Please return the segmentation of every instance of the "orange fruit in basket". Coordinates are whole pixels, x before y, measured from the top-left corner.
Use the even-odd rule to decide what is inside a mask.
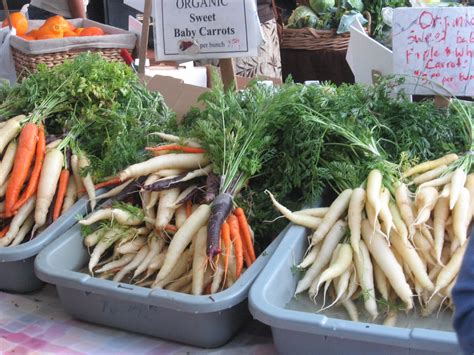
[[[11,13],[10,17],[12,22],[12,26],[16,29],[16,32],[18,36],[25,35],[28,30],[28,21],[23,13],[19,12],[13,12],[15,13]],[[5,19],[2,24],[2,27],[6,27],[9,26],[9,20]]]
[[[80,35],[84,29],[85,28],[79,28],[79,27],[75,29],[74,32],[78,35]]]
[[[69,22],[63,17],[59,15],[58,15],[50,17],[46,20],[42,26],[54,31],[57,32],[60,30],[64,31],[69,30],[71,30]]]
[[[65,31],[64,30],[63,36],[66,37],[74,37],[78,36],[76,32],[69,30]]]
[[[38,29],[34,29],[29,32],[25,34],[27,35],[25,36],[32,37],[33,39],[37,39],[36,38],[38,34]]]
[[[101,36],[105,34],[103,30],[101,28],[97,27],[86,27],[88,28],[84,28],[82,32],[81,31],[80,36]]]
[[[39,31],[38,35],[36,36],[37,40],[39,40],[54,39],[63,38],[63,33],[62,31],[58,32],[46,31]]]

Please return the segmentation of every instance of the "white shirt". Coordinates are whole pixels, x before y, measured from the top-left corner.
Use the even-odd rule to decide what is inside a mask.
[[[71,18],[71,12],[69,11],[68,0],[31,0],[30,5],[37,7],[55,14]],[[86,8],[89,0],[83,0],[84,4],[84,8]]]

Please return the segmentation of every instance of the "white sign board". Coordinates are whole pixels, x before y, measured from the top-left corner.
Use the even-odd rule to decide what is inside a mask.
[[[245,56],[256,56],[262,39],[260,29],[255,0],[155,0],[153,5],[155,24],[155,53],[157,60],[182,60],[216,58],[229,58]]]
[[[406,93],[419,94],[449,94],[461,96],[474,96],[474,7],[427,7],[425,8],[398,8],[394,10],[393,25],[393,41],[394,73],[406,75],[411,79],[405,87]]]
[[[389,75],[393,73],[392,52],[387,48],[367,35],[364,29],[360,24],[360,23],[357,19],[350,29],[350,40],[346,56],[346,60],[354,75],[356,83],[362,83],[368,85],[373,84],[373,70],[383,75]]]

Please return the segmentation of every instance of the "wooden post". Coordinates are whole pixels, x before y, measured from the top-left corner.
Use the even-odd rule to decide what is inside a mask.
[[[149,33],[150,20],[152,9],[152,0],[145,0],[143,19],[143,24],[139,47],[139,61],[138,74],[145,74],[145,67],[147,56],[148,43]]]
[[[226,91],[232,88],[233,83],[234,84],[236,85],[236,77],[233,64],[233,60],[230,58],[228,59],[220,59],[219,62],[221,76],[224,88]]]
[[[3,6],[6,13],[9,24],[10,31],[12,28],[12,24],[9,8],[7,2],[7,0],[2,0]]]

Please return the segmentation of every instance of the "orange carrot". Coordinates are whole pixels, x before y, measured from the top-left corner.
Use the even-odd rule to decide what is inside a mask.
[[[53,221],[56,221],[59,217],[63,203],[66,192],[69,179],[70,175],[70,173],[68,169],[63,169],[61,173],[59,178],[57,195],[54,207],[53,214]]]
[[[155,151],[153,152],[160,151],[180,151],[186,153],[204,153],[207,151],[206,150],[202,148],[191,147],[180,145],[172,144],[170,145],[165,145],[154,147],[146,147],[145,149],[149,151]]]
[[[23,128],[20,134],[17,151],[16,151],[14,164],[10,179],[8,184],[5,199],[5,212],[7,216],[11,216],[13,213],[13,207],[19,198],[20,192],[27,178],[33,160],[38,139],[38,128],[36,124],[32,123],[28,123]]]
[[[230,214],[227,220],[230,230],[230,234],[232,242],[234,246],[234,251],[236,259],[236,279],[239,278],[243,268],[243,262],[244,258],[242,240],[240,235],[238,221],[236,215]]]
[[[189,200],[187,201],[186,201],[185,205],[186,217],[189,218],[191,216],[192,212],[192,202],[193,201]]]
[[[46,146],[45,134],[43,125],[40,125],[38,132],[38,141],[36,145],[35,160],[34,166],[27,186],[16,203],[15,203],[13,207],[13,211],[17,211],[20,207],[24,205],[29,198],[36,192],[38,186],[40,174],[41,172],[45,154]]]
[[[101,188],[110,186],[115,185],[121,184],[122,182],[119,177],[114,177],[114,178],[104,181],[95,185],[94,185],[96,190],[100,189]]]
[[[10,225],[9,225],[5,227],[0,231],[0,238],[6,237],[5,236],[8,232],[10,228]]]
[[[239,224],[239,226],[244,245],[247,250],[248,253],[252,263],[256,260],[256,257],[254,249],[251,234],[250,236],[249,226],[243,209],[239,207],[235,209],[234,213],[237,217]]]
[[[221,237],[225,248],[224,261],[224,279],[225,281],[228,269],[229,261],[229,257],[231,250],[231,246],[230,229],[229,225],[226,221],[222,224],[221,231]]]
[[[166,230],[164,231],[173,232],[177,232],[178,228],[176,226],[168,224],[169,225],[166,225],[164,229]]]

